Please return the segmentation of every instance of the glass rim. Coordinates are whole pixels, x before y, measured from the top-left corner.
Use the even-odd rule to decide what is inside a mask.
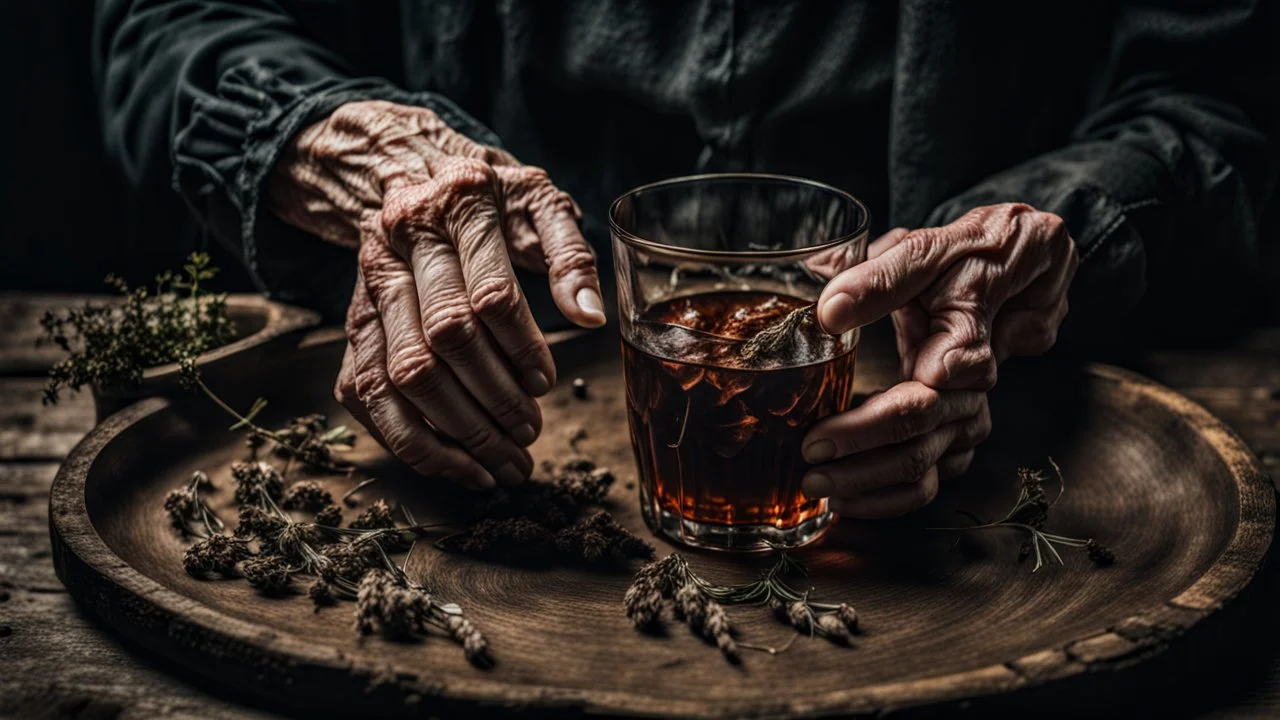
[[[660,252],[681,257],[723,261],[730,258],[781,261],[809,255],[838,246],[866,238],[869,234],[870,214],[864,203],[850,193],[825,183],[801,177],[768,173],[733,172],[729,173],[707,173],[673,177],[635,187],[623,193],[611,203],[609,210],[609,225],[614,236],[631,246]],[[615,216],[622,202],[644,192],[679,185],[698,183],[707,181],[766,181],[809,186],[829,193],[850,203],[861,212],[861,221],[853,230],[826,242],[808,247],[771,250],[716,250],[685,248],[640,237],[620,226]]]

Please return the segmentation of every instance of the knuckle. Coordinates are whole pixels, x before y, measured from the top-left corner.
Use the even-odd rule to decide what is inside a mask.
[[[920,230],[910,233],[902,242],[903,250],[910,267],[926,267],[934,261],[938,244],[935,233],[929,230]]]
[[[549,257],[549,270],[552,282],[560,281],[575,274],[593,272],[595,267],[595,257],[585,244],[573,243],[565,245],[554,250]]]
[[[474,452],[483,452],[497,446],[501,439],[497,431],[492,427],[486,424],[480,424],[463,431],[455,439],[458,443]]]
[[[491,402],[487,409],[494,419],[504,425],[514,424],[526,416],[526,405],[523,399],[517,395],[502,395]]]
[[[915,443],[904,456],[901,462],[902,477],[910,483],[921,479],[933,462],[924,443]]]
[[[478,328],[468,309],[465,311],[456,309],[433,313],[423,319],[424,335],[430,348],[442,353],[453,353],[471,346],[478,338]]]
[[[514,281],[502,278],[490,278],[477,283],[471,293],[471,305],[475,313],[482,318],[491,319],[504,319],[513,316],[521,307],[523,300],[519,287]]]
[[[429,353],[420,353],[400,354],[389,359],[387,373],[392,385],[405,392],[416,392],[428,386],[430,377],[433,373],[435,366],[433,359]]]
[[[385,432],[384,437],[390,449],[399,459],[422,474],[427,474],[439,470],[437,463],[439,454],[433,444],[415,438],[411,429],[407,428],[394,428]]]
[[[445,200],[437,185],[433,184],[407,186],[393,189],[385,194],[380,219],[384,230],[390,238],[402,240],[410,238],[414,233],[431,232],[439,225],[441,213]]]

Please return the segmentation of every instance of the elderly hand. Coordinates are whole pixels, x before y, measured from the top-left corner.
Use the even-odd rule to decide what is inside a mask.
[[[988,436],[991,423],[985,394],[996,384],[997,365],[1009,356],[1042,354],[1052,346],[1067,309],[1067,290],[1078,263],[1074,243],[1060,218],[1019,203],[980,207],[945,227],[890,231],[869,247],[868,261],[845,270],[827,285],[818,303],[818,318],[826,331],[839,334],[893,313],[904,381],[847,412],[824,419],[807,433],[803,449],[806,460],[816,465],[804,478],[803,491],[811,497],[827,497],[838,514],[859,518],[895,517],[917,509],[934,499],[940,479],[967,471],[975,446]]]
[[[506,152],[473,142],[449,128],[430,110],[381,102],[355,102],[340,107],[329,118],[301,132],[274,171],[268,197],[270,208],[286,221],[340,244],[358,248],[359,275],[347,318],[348,346],[334,391],[340,402],[399,458],[424,475],[443,476],[474,489],[521,482],[532,471],[532,459],[525,449],[541,432],[541,414],[533,398],[547,393],[557,380],[552,357],[517,282],[512,265],[548,272],[556,306],[573,322],[590,328],[605,323],[594,257],[577,224],[581,214],[569,196],[555,188],[541,169],[522,165]]]

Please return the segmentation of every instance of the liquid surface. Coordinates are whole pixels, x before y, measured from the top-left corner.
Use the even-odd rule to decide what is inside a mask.
[[[814,421],[850,407],[856,352],[839,353],[839,343],[811,322],[796,323],[792,338],[774,352],[757,355],[743,349],[752,338],[810,302],[772,293],[734,292],[684,297],[654,306],[636,323],[635,344],[623,342],[629,423],[646,501],[691,521],[732,525],[767,525],[789,529],[823,511],[819,501],[805,498],[798,486],[807,467],[800,452],[802,438]]]

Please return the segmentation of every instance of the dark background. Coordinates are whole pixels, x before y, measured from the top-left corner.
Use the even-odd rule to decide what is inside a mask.
[[[0,216],[3,220],[3,258],[0,262],[0,290],[106,292],[102,278],[111,271],[134,283],[146,283],[159,271],[180,266],[182,258],[194,248],[210,249],[223,272],[218,287],[229,290],[252,290],[248,275],[214,239],[204,237],[177,195],[141,198],[134,195],[104,156],[91,71],[91,34],[94,5],[93,0],[0,0],[0,66],[5,74],[0,129],[5,146],[0,154]],[[172,250],[156,253],[157,246]]]
[[[223,270],[218,286],[229,291],[253,290],[253,284],[233,256],[199,229],[176,193],[144,198],[132,193],[103,154],[91,69],[91,33],[94,3],[89,0],[0,0],[0,67],[6,70],[4,112],[0,112],[0,136],[8,145],[0,155],[0,217],[4,218],[3,257],[0,261],[0,290],[95,292],[105,290],[101,279],[110,271],[135,284],[148,283],[158,271],[177,267],[192,248],[208,250]],[[1260,230],[1265,280],[1239,300],[1238,287],[1214,287],[1192,281],[1185,290],[1203,310],[1197,317],[1169,318],[1167,299],[1147,298],[1126,331],[1148,329],[1166,341],[1208,340],[1244,327],[1280,323],[1280,219],[1274,191]]]

